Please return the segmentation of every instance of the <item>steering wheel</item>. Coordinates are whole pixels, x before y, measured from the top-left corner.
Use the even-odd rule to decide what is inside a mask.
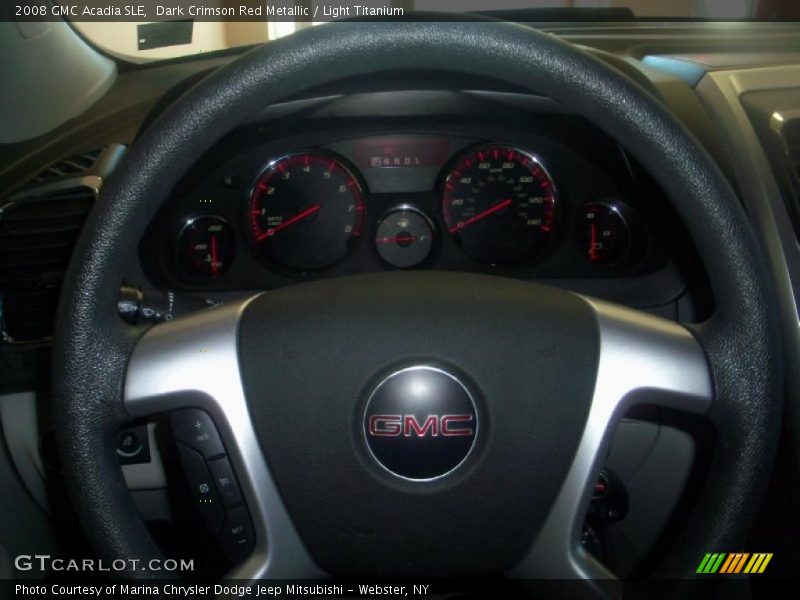
[[[143,133],[103,190],[74,252],[60,303],[54,352],[58,438],[72,500],[99,557],[146,560],[161,556],[133,505],[114,453],[115,431],[131,418],[189,407],[202,408],[213,419],[240,483],[254,532],[255,548],[229,575],[238,579],[338,576],[449,576],[508,573],[525,578],[601,578],[614,576],[580,547],[581,524],[616,423],[630,407],[646,403],[701,416],[717,430],[714,456],[691,517],[657,571],[662,577],[692,577],[704,552],[734,550],[743,542],[765,486],[778,439],[783,376],[775,305],[761,251],[732,189],[709,156],[657,100],[620,73],[569,44],[526,27],[501,23],[341,23],[312,28],[253,50],[214,73],[178,100]],[[115,311],[122,262],[133,254],[144,230],[181,175],[217,141],[260,108],[335,80],[401,70],[427,70],[489,77],[548,96],[618,138],[663,187],[688,228],[707,269],[716,305],[711,319],[691,329],[632,309],[541,285],[474,274],[425,272],[372,274],[303,283],[210,308],[149,329],[125,325]],[[162,576],[139,568],[122,573],[137,578]]]

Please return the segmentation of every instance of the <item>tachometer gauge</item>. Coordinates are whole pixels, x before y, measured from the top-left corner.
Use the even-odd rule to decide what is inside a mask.
[[[589,262],[602,266],[611,266],[619,263],[627,257],[631,248],[631,233],[629,225],[624,214],[624,208],[619,202],[612,200],[602,200],[588,203],[582,207],[578,241],[585,256]]]
[[[288,156],[271,163],[257,179],[250,196],[248,221],[253,242],[263,255],[282,266],[301,271],[319,270],[332,265],[347,255],[362,229],[364,210],[362,190],[356,178],[339,160],[320,153],[302,153]]]
[[[420,264],[428,257],[433,247],[434,237],[434,226],[426,215],[412,207],[403,205],[393,209],[383,217],[376,231],[375,242],[378,253],[388,264],[398,268],[409,268]]]
[[[533,258],[550,240],[555,227],[557,204],[554,182],[542,164],[532,155],[516,148],[497,146],[489,146],[468,151],[458,159],[445,180],[443,196],[443,213],[448,228],[467,254],[479,261],[494,264],[505,264],[521,262]]]
[[[235,237],[231,225],[221,217],[213,215],[197,215],[186,220],[178,236],[177,245],[177,263],[186,274],[196,279],[213,279],[221,276],[228,268],[233,259],[235,252]]]

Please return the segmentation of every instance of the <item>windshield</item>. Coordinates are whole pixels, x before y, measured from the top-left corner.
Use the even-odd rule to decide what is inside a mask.
[[[339,19],[366,18],[385,20],[413,18],[420,11],[444,11],[458,18],[458,13],[481,13],[499,19],[540,23],[569,22],[628,22],[646,20],[668,21],[681,20],[743,21],[748,20],[783,21],[800,19],[800,1],[794,0],[338,0],[198,0],[174,0],[169,6],[142,0],[135,6],[113,7],[95,0],[85,0],[66,16],[87,40],[109,54],[134,62],[144,62],[198,54],[261,43],[290,34],[300,29]]]

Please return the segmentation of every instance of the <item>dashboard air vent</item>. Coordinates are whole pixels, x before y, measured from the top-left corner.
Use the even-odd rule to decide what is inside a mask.
[[[52,334],[56,308],[62,280],[75,243],[95,198],[94,190],[87,187],[75,187],[42,196],[6,205],[0,215],[0,295],[3,332],[7,341],[24,342],[48,339]]]
[[[41,171],[33,178],[32,183],[42,183],[55,178],[73,175],[78,175],[88,171],[93,167],[104,150],[102,149],[86,152],[63,159],[47,167]]]
[[[52,338],[56,308],[64,275],[75,244],[104,180],[108,177],[125,152],[125,146],[113,143],[97,153],[91,152],[54,164],[39,175],[36,180],[17,193],[0,202],[0,335],[3,341],[15,343],[46,342]]]

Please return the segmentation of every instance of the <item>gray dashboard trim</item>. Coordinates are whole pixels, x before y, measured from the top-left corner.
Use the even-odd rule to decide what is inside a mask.
[[[24,392],[0,395],[0,423],[10,458],[26,488],[36,502],[46,513],[50,513],[47,489],[46,473],[39,446],[40,435],[37,411],[37,399],[35,391]]]
[[[779,298],[788,365],[800,365],[800,246],[780,188],[757,134],[741,102],[741,97],[749,92],[800,88],[800,64],[783,66],[719,71],[707,74],[696,88],[698,95],[707,107],[727,151],[727,159],[732,165],[743,204],[763,246]],[[788,399],[788,412],[792,429],[796,432],[800,431],[800,372],[790,367],[787,371],[786,391]],[[800,445],[793,450],[800,456]],[[800,96],[796,106],[800,110]]]

